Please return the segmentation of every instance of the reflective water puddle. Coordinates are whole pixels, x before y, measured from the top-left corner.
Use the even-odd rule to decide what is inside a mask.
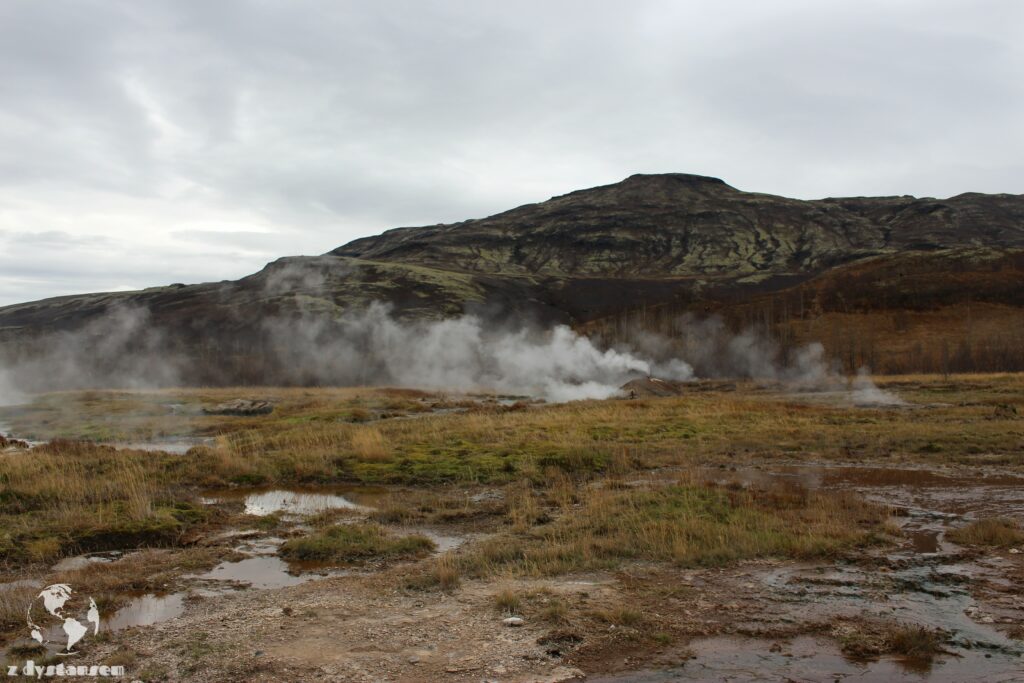
[[[587,677],[595,683],[663,683],[671,681],[727,681],[731,683],[763,683],[778,681],[822,682],[853,681],[868,683],[887,683],[893,681],[908,681],[936,683],[962,683],[966,681],[985,681],[989,683],[1006,683],[1023,680],[1024,665],[1019,658],[969,651],[958,657],[931,662],[892,657],[871,661],[860,662],[846,658],[828,641],[811,637],[801,637],[777,643],[772,641],[730,637],[716,637],[692,641],[686,648],[693,658],[676,667],[658,671],[638,671],[609,676]]]
[[[185,610],[184,598],[183,594],[170,594],[164,595],[144,594],[134,598],[126,605],[117,610],[113,615],[104,619],[100,630],[118,631],[126,628],[140,626],[148,626],[180,616]]]
[[[243,489],[209,492],[203,499],[210,502],[242,501],[247,514],[262,516],[278,513],[300,516],[317,514],[325,511],[337,509],[369,510],[385,494],[385,490],[363,487],[349,487],[345,488],[333,488]]]
[[[698,468],[698,477],[721,484],[737,483],[746,486],[790,486],[811,490],[845,490],[860,493],[870,500],[900,508],[931,514],[938,518],[962,515],[981,517],[990,516],[1009,516],[1024,519],[1024,477],[1008,475],[976,476],[943,473],[922,469],[814,465],[804,466],[794,465],[765,468],[745,467],[733,470],[717,468]]]
[[[180,438],[160,439],[146,441],[112,442],[108,444],[119,450],[137,450],[155,452],[164,452],[179,455],[184,455],[193,447],[212,444],[214,439],[206,437],[178,437]]]
[[[64,558],[52,566],[52,570],[57,572],[81,569],[91,564],[104,563],[108,563],[117,560],[125,554],[121,551],[116,551],[99,552],[86,554]]]

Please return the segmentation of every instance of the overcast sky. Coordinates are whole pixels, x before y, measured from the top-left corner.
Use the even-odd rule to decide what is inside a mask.
[[[1024,3],[1017,0],[749,1],[627,0],[462,1],[138,0],[1,0],[0,5],[0,305],[62,294],[236,278],[282,255],[322,253],[359,236],[402,225],[420,225],[478,217],[584,187],[611,183],[637,172],[687,172],[718,176],[738,188],[806,198],[866,194],[952,195],[965,191],[1024,193]]]

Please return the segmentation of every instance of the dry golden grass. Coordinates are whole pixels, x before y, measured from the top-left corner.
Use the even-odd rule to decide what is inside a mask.
[[[68,553],[172,543],[189,524],[204,518],[206,512],[182,500],[174,501],[167,496],[166,489],[177,484],[148,453],[115,450],[111,448],[67,441],[55,441],[44,447],[11,454],[0,460],[0,479],[4,484],[0,499],[0,558],[19,561],[47,561]]]
[[[496,609],[500,612],[507,615],[514,615],[520,612],[522,600],[520,596],[513,587],[503,587],[493,596],[493,602]]]
[[[417,591],[437,589],[446,592],[455,591],[461,584],[461,578],[459,569],[450,552],[418,564],[412,571],[406,570],[403,579],[404,588]]]
[[[278,550],[282,556],[298,560],[353,562],[383,558],[406,558],[423,556],[435,548],[434,541],[420,534],[395,535],[380,525],[354,523],[334,525],[317,529],[307,535],[288,539]]]
[[[445,591],[452,591],[460,585],[460,577],[457,566],[453,560],[449,555],[445,554],[435,560],[435,565],[433,569],[433,575],[439,588]]]
[[[96,593],[121,593],[129,591],[159,591],[170,581],[170,577],[183,570],[190,571],[210,568],[220,560],[224,553],[216,548],[189,548],[185,549],[144,549],[133,552],[111,562],[98,562],[86,564],[80,568],[52,573],[46,577],[46,583],[65,583],[75,586],[76,590]]]
[[[1005,518],[986,518],[972,522],[965,526],[950,531],[946,536],[954,542],[965,545],[983,546],[1003,548],[1024,544],[1024,532],[1018,523],[1011,519]]]
[[[26,609],[39,592],[39,588],[34,586],[11,586],[0,590],[0,633],[8,629],[24,626],[26,618]]]
[[[384,461],[390,458],[392,452],[385,438],[379,429],[373,426],[354,428],[351,435],[351,448],[354,455],[361,460],[370,462],[377,461]]]
[[[93,392],[48,396],[18,414],[32,425],[51,423],[71,433],[174,431],[174,419],[202,433],[218,435],[211,445],[193,448],[186,456],[113,450],[63,441],[26,453],[7,453],[0,461],[0,557],[14,561],[45,560],[80,549],[169,543],[194,519],[183,506],[196,486],[354,481],[415,484],[522,482],[508,490],[511,528],[521,533],[554,509],[567,510],[580,502],[580,483],[603,477],[610,491],[622,486],[639,470],[657,467],[683,469],[690,465],[785,460],[956,463],[1024,469],[1024,429],[1013,413],[1024,414],[1024,375],[975,375],[951,380],[936,376],[886,377],[885,386],[928,408],[889,410],[808,401],[803,395],[773,393],[746,383],[736,391],[698,390],[670,399],[590,401],[506,411],[460,403],[466,412],[429,415],[430,406],[451,406],[453,402],[421,392],[381,389],[292,389],[258,388],[149,392]],[[271,398],[277,407],[271,416],[244,417],[169,414],[167,402],[198,406],[236,398]],[[396,499],[391,520],[460,520],[473,515],[465,501],[436,501],[428,512]],[[367,411],[377,418],[397,412],[416,419],[364,421]],[[543,485],[542,498],[531,486]],[[77,410],[79,425],[69,415]]]
[[[624,562],[637,560],[663,562],[684,566],[717,566],[743,559],[766,557],[808,558],[832,555],[881,540],[888,532],[888,511],[846,495],[737,490],[693,484],[687,480],[664,486],[615,489],[591,487],[582,492],[582,507],[566,512],[553,521],[524,528],[523,517],[510,509],[510,534],[488,538],[457,559],[464,573],[481,576],[501,574],[540,576],[587,570],[613,568]]]
[[[887,632],[887,642],[888,650],[892,653],[919,660],[930,660],[937,654],[942,651],[946,638],[943,634],[923,626],[915,625],[895,625]]]

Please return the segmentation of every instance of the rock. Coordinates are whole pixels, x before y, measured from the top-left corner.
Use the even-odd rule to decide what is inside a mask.
[[[273,406],[269,401],[261,400],[236,399],[232,401],[219,404],[211,408],[203,407],[203,413],[210,415],[223,415],[246,416],[263,415],[270,414],[273,410]]]
[[[992,417],[994,419],[1014,419],[1018,416],[1018,412],[1015,406],[1011,404],[996,404]]]
[[[620,387],[621,393],[629,398],[660,397],[678,396],[684,392],[684,383],[668,381],[652,377],[646,377],[629,381]]]
[[[25,449],[29,448],[29,444],[24,441],[0,435],[0,450],[11,448],[14,449]]]
[[[502,623],[506,626],[511,627],[520,627],[525,623],[523,619],[519,617],[514,616],[503,619]]]
[[[1021,550],[1016,548],[1013,548],[1009,550],[1010,555],[1011,554],[1020,554],[1021,552]]]

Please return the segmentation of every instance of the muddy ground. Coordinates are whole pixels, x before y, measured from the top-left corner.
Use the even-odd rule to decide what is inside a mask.
[[[218,512],[217,522],[188,539],[188,548],[98,553],[62,560],[48,570],[6,570],[0,591],[77,577],[74,573],[112,568],[142,553],[174,563],[188,551],[190,569],[168,573],[166,583],[123,592],[104,612],[103,632],[82,650],[83,658],[126,665],[130,680],[209,681],[665,681],[1024,681],[1024,547],[973,547],[953,543],[948,534],[975,520],[997,517],[1024,522],[1024,479],[1012,469],[990,464],[903,465],[802,459],[748,459],[741,465],[665,467],[634,473],[615,486],[657,486],[684,476],[725,489],[850,492],[890,510],[892,533],[885,542],[819,560],[756,559],[721,567],[687,568],[637,561],[615,570],[558,576],[466,578],[445,589],[417,584],[415,578],[439,558],[459,556],[494,534],[494,526],[473,515],[445,522],[397,524],[398,532],[424,534],[436,543],[432,556],[423,559],[340,567],[326,563],[288,561],[278,553],[283,541],[309,532],[311,517],[328,513],[353,522],[373,515],[388,502],[414,495],[413,488],[381,485],[235,487],[196,492],[199,502]],[[936,638],[937,648],[924,654],[897,654],[889,644],[895,628],[922,629]],[[506,487],[465,484],[447,490],[481,509],[504,504]],[[8,662],[22,657],[23,638],[6,644]],[[168,444],[184,453],[195,441]]]
[[[678,570],[659,566],[631,566],[628,570],[551,578],[465,581],[451,592],[411,590],[401,584],[407,567],[347,569],[289,565],[274,554],[281,537],[295,530],[229,532],[199,542],[215,545],[229,538],[236,555],[207,571],[187,576],[169,594],[138,597],[106,624],[115,631],[90,651],[90,656],[130,662],[134,675],[144,680],[520,681],[805,680],[1014,681],[1024,677],[1021,636],[1024,632],[1024,554],[1011,549],[984,551],[961,548],[944,539],[947,530],[978,514],[1021,515],[1021,480],[1004,475],[804,465],[702,470],[701,477],[729,485],[850,489],[893,506],[904,535],[898,544],[834,562],[752,561],[726,568]],[[246,513],[262,516],[286,510],[297,516],[326,507],[368,511],[384,491],[379,489],[236,490],[208,502],[243,506]],[[928,626],[949,635],[938,658],[923,659],[871,653],[871,644],[893,623]],[[438,552],[457,553],[477,536],[457,527],[425,529],[440,541]],[[523,597],[521,626],[504,625],[508,615],[495,607],[495,594],[508,589]],[[572,607],[564,619],[544,616],[544,606],[555,601]],[[500,496],[500,490],[480,490],[471,495]],[[852,654],[843,644],[858,643],[863,652]]]

